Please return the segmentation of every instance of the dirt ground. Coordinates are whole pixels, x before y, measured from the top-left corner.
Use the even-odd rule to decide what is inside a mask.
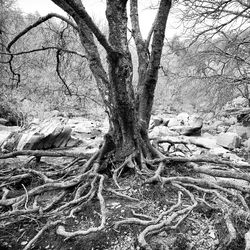
[[[127,218],[134,217],[132,213],[141,214],[155,218],[162,212],[167,210],[177,202],[177,190],[170,186],[166,185],[163,187],[159,184],[144,184],[143,178],[131,170],[122,175],[119,179],[119,184],[122,188],[125,195],[138,199],[134,201],[119,197],[105,190],[103,194],[105,201],[107,219],[105,229],[101,231],[84,236],[79,236],[68,239],[57,234],[56,227],[51,228],[43,233],[41,236],[30,249],[79,250],[92,250],[103,249],[112,250],[139,249],[137,239],[138,235],[145,227],[134,224],[122,225],[116,229],[113,223]],[[243,234],[245,225],[243,221],[236,222],[237,227],[236,229],[240,235],[235,242],[230,248],[220,248],[220,242],[228,241],[228,232],[224,222],[224,218],[219,210],[202,206],[197,206],[181,224],[175,230],[163,230],[159,233],[146,238],[153,250],[164,249],[202,250],[225,249],[244,249],[245,243]],[[45,225],[49,218],[41,213],[39,217],[31,214],[20,216],[13,221],[13,218],[9,224],[0,223],[0,250],[15,250],[24,249],[27,244],[39,231]],[[92,200],[83,206],[81,211],[74,217],[68,218],[64,221],[67,231],[73,231],[81,229],[85,230],[91,227],[96,226],[100,223],[100,209],[98,200],[95,196]],[[41,163],[36,163],[35,168],[55,168],[62,167],[68,163],[67,158],[44,158]],[[38,179],[26,179],[26,183],[15,183],[12,191],[16,194],[21,189],[23,184],[27,187],[37,185]],[[22,158],[2,161],[2,166],[21,165],[26,157]],[[181,166],[175,165],[166,174],[172,174],[179,175],[183,174]],[[56,191],[45,193],[41,198],[45,203],[57,195]],[[106,176],[104,188],[115,188],[111,178]],[[0,213],[6,212],[1,207]],[[184,205],[185,207],[185,195],[184,197]],[[65,203],[68,197],[65,197]]]

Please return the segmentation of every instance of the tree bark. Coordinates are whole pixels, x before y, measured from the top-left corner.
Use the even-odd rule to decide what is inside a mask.
[[[113,143],[108,143],[115,148],[116,156],[123,159],[136,150],[148,152],[147,148],[149,144],[147,133],[153,102],[154,92],[158,76],[158,72],[163,44],[167,18],[171,4],[171,0],[161,0],[156,20],[153,25],[149,35],[147,41],[143,41],[140,31],[138,17],[138,11],[137,0],[131,0],[131,12],[132,32],[136,44],[139,61],[139,67],[138,69],[139,79],[136,96],[132,85],[133,71],[131,56],[128,45],[127,30],[127,0],[107,0],[106,17],[108,21],[109,31],[109,36],[108,41],[89,16],[80,0],[51,0],[69,14],[73,18],[77,25],[81,42],[88,56],[91,70],[96,80],[98,88],[109,115],[110,121],[109,142],[112,137]],[[107,52],[108,72],[106,72],[102,64],[98,50],[94,40],[94,35]],[[151,54],[147,49],[152,35],[152,43]]]
[[[117,147],[118,155],[121,153],[126,155],[131,153],[136,147],[136,137],[138,136],[137,121],[137,117],[135,112],[134,93],[132,84],[133,70],[131,56],[128,46],[127,31],[127,14],[126,5],[127,1],[108,0],[106,14],[109,26],[109,42],[116,52],[116,56],[114,57],[108,56],[109,72],[110,82],[112,90],[112,102],[111,119],[113,126],[114,141]]]

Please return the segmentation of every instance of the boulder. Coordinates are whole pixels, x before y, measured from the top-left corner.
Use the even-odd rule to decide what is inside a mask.
[[[209,138],[213,138],[214,136],[208,132],[206,132],[202,134],[202,137]]]
[[[224,156],[227,152],[228,154],[228,150],[223,147],[216,145],[216,146],[210,149],[209,152],[210,154],[218,156]]]
[[[214,137],[209,138],[205,137],[190,137],[189,141],[194,144],[209,149],[215,148],[217,146],[216,142],[216,138]]]
[[[233,125],[237,123],[237,118],[232,116],[229,117],[225,119],[225,123],[230,126],[231,125]]]
[[[2,150],[2,146],[9,136],[10,136],[11,132],[9,131],[0,131],[0,147]]]
[[[250,152],[250,138],[246,140],[243,144],[247,151]]]
[[[227,149],[232,149],[240,147],[241,142],[241,138],[235,133],[229,132],[225,133],[222,133],[217,136],[216,143],[221,146]]]
[[[45,121],[37,125],[34,124],[28,128],[24,130],[10,133],[10,131],[8,136],[8,130],[1,138],[1,149],[9,151],[18,150],[33,150],[46,149],[57,148],[66,146],[71,137],[72,128],[66,124],[68,120],[61,117],[57,117]]]
[[[241,125],[234,125],[236,126],[231,126],[228,130],[228,132],[233,132],[239,135],[242,139],[246,139],[250,138],[250,127],[246,127]]]
[[[241,96],[239,96],[232,101],[232,106],[235,107],[246,107],[248,104],[248,100],[245,98]]]
[[[172,128],[170,127],[180,126],[181,124],[179,120],[175,117],[173,117],[169,119],[168,126],[168,127]]]
[[[228,128],[228,126],[220,125],[217,127],[217,133],[223,133],[227,132]]]
[[[176,118],[177,118],[177,119],[180,123],[180,125],[188,125],[189,123],[189,114],[183,112],[183,113],[178,114]]]
[[[189,127],[186,128],[182,133],[183,135],[190,136],[200,136],[201,134],[201,130],[203,126],[203,119],[199,117],[195,116],[191,116],[189,122]]]
[[[218,126],[221,126],[225,123],[223,121],[218,120],[214,121],[211,125],[211,129],[217,129]]]
[[[169,129],[168,127],[164,126],[157,126],[156,128],[155,126],[149,134],[149,137],[152,138],[157,138],[165,136],[176,136],[180,135],[176,132]]]

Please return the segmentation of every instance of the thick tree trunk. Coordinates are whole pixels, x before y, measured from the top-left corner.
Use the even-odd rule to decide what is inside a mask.
[[[130,52],[128,48],[127,33],[127,12],[126,7],[127,1],[122,1],[108,0],[106,14],[109,26],[109,42],[116,52],[115,56],[108,56],[110,82],[112,90],[112,96],[111,121],[113,125],[113,136],[116,147],[117,154],[123,156],[129,155],[137,148],[139,133],[137,116],[135,110],[135,101],[132,83],[133,70]]]
[[[149,153],[148,147],[150,147],[147,135],[147,130],[153,103],[154,91],[158,76],[158,72],[163,44],[167,17],[171,4],[171,0],[161,0],[159,9],[155,23],[146,42],[142,38],[139,29],[138,14],[136,17],[137,9],[137,0],[131,0],[131,18],[133,29],[133,33],[136,43],[139,61],[139,81],[136,96],[132,85],[133,69],[130,52],[128,47],[127,30],[127,0],[107,0],[106,16],[108,21],[109,29],[109,39],[107,40],[103,35],[87,13],[80,0],[54,0],[52,1],[66,11],[76,21],[81,42],[88,56],[91,70],[96,80],[98,88],[102,97],[110,118],[109,143],[109,150],[115,149],[117,158],[123,159],[135,151],[143,151],[144,155]],[[94,35],[107,52],[108,74],[105,70],[101,62],[99,53],[94,41]],[[148,48],[151,36],[153,37],[151,53],[149,53]]]

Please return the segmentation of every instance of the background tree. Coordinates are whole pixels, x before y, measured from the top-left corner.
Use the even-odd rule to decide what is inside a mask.
[[[174,52],[176,57],[180,59],[177,67],[169,72],[175,73],[172,76],[180,82],[184,79],[184,84],[181,89],[189,90],[190,95],[196,99],[199,104],[204,103],[202,109],[212,105],[213,107],[217,106],[218,110],[227,102],[240,95],[248,99],[248,70],[249,66],[248,53],[249,41],[248,37],[249,29],[249,1],[187,1],[178,1],[176,12],[178,12],[186,37],[180,38],[179,43],[173,39],[170,43],[175,44],[169,51]],[[182,53],[180,56],[176,53]],[[204,101],[200,102],[201,98]],[[180,69],[177,74],[178,68]],[[181,52],[186,51],[186,53]]]
[[[63,22],[57,22],[51,18],[48,22],[43,23],[23,36],[13,45],[13,49],[17,52],[12,58],[7,50],[7,46],[13,37],[40,18],[39,14],[33,14],[25,15],[13,6],[9,11],[9,19],[5,17],[5,22],[8,27],[7,32],[5,37],[6,43],[0,52],[2,60],[1,67],[3,71],[1,85],[1,102],[2,106],[10,106],[26,115],[26,119],[29,121],[36,117],[43,119],[49,116],[49,111],[60,108],[60,112],[74,112],[83,115],[90,115],[89,109],[94,110],[96,114],[103,112],[101,101],[96,90],[93,86],[92,76],[87,64],[86,56],[81,51],[82,49],[75,30]],[[68,74],[65,74],[63,68],[67,69]],[[5,117],[2,111],[1,116]]]

